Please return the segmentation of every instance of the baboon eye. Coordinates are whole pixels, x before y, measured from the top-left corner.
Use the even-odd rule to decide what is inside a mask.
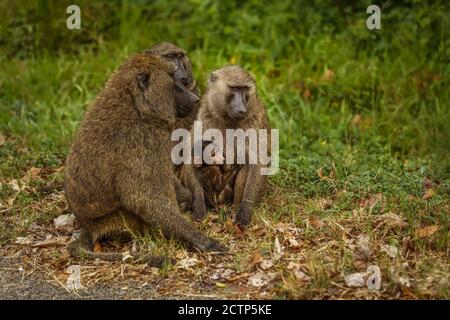
[[[149,86],[150,82],[150,78],[148,73],[142,72],[143,73],[139,73],[137,77],[138,84],[141,89],[147,89]]]

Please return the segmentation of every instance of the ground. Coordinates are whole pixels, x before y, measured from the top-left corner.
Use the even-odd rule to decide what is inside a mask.
[[[242,1],[215,2],[192,0],[177,2],[140,1],[136,2],[77,1],[81,9],[82,31],[66,29],[66,3],[62,1],[22,1],[4,0],[0,5],[0,298],[60,299],[65,298],[139,298],[372,299],[446,299],[450,298],[449,230],[450,168],[450,50],[448,36],[448,1],[421,2],[405,0],[385,3],[382,7],[381,30],[368,30],[366,8],[372,1],[360,1],[343,5],[324,0],[311,4],[290,0],[272,2]],[[280,130],[280,171],[269,178],[270,189],[263,201],[254,211],[252,224],[243,235],[230,224],[227,208],[220,208],[197,226],[230,248],[230,253],[224,256],[206,255],[189,250],[174,240],[165,239],[157,232],[127,242],[105,241],[96,246],[96,250],[129,251],[153,252],[177,258],[177,265],[157,269],[127,260],[115,263],[80,261],[69,257],[66,246],[79,228],[78,222],[57,230],[54,219],[69,214],[62,186],[65,158],[83,115],[111,73],[129,54],[143,50],[160,41],[171,41],[186,49],[193,63],[193,73],[203,91],[210,72],[227,64],[240,64],[255,77],[259,96],[267,109],[272,127]],[[73,270],[80,266],[80,288],[73,290]]]
[[[119,262],[83,261],[74,260],[67,252],[66,245],[78,224],[56,232],[53,219],[68,212],[64,194],[58,182],[62,175],[60,167],[53,169],[30,169],[23,178],[11,207],[1,210],[5,218],[2,228],[10,235],[1,247],[0,273],[0,298],[41,298],[57,299],[90,298],[158,299],[171,298],[222,298],[229,299],[312,298],[316,299],[353,298],[385,299],[448,298],[449,282],[449,270],[446,221],[418,224],[401,211],[395,198],[379,193],[369,194],[359,199],[349,190],[336,188],[325,197],[306,197],[296,189],[279,186],[279,182],[271,180],[271,188],[266,198],[255,213],[251,227],[244,233],[234,228],[228,217],[227,208],[219,208],[219,213],[211,212],[207,220],[197,226],[230,247],[230,254],[223,256],[196,253],[188,250],[173,240],[165,240],[157,232],[128,242],[116,240],[102,242],[97,250],[118,250],[124,252],[149,250],[175,257],[178,261],[176,265],[159,269],[128,261]],[[408,195],[408,201],[420,207],[417,214],[440,217],[436,213],[442,210],[444,215],[449,214],[448,202],[436,200],[434,183],[426,179],[424,193],[417,196]],[[370,264],[379,266],[381,273],[381,289],[367,289],[367,274],[361,287],[351,287],[344,278],[352,273],[365,272]],[[68,267],[72,265],[80,265],[82,287],[73,290],[68,287]],[[322,169],[318,169],[316,183],[323,186],[340,185],[332,170],[327,177]],[[17,219],[17,213],[28,211],[27,216],[37,218],[31,222]],[[14,204],[22,196],[33,197],[28,204],[20,207]],[[55,181],[46,187],[42,180]],[[46,212],[44,219],[39,212]]]

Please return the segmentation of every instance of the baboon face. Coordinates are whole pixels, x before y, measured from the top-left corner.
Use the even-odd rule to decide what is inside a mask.
[[[176,68],[174,75],[175,80],[178,81],[185,86],[190,89],[192,89],[193,81],[194,83],[192,72],[192,66],[191,62],[186,53],[183,49],[179,48],[171,43],[164,42],[158,44],[146,51],[160,57],[169,62],[174,64]]]
[[[133,94],[137,110],[141,116],[155,116],[169,119],[175,116],[180,117],[186,116],[199,99],[196,95],[191,92],[183,85],[174,79],[175,68],[173,64],[165,61],[159,58],[147,55],[136,55],[123,70],[130,70]]]
[[[194,94],[189,90],[181,83],[177,80],[175,75],[172,76],[175,78],[174,83],[174,93],[176,109],[176,117],[180,118],[185,117],[190,114],[194,105],[199,101],[198,96]]]
[[[254,82],[250,75],[244,70],[237,66],[227,66],[212,73],[209,78],[207,97],[209,100],[209,105],[215,109],[214,112],[218,114],[219,117],[224,117],[236,121],[244,119],[251,110],[251,100],[255,93],[255,87]]]

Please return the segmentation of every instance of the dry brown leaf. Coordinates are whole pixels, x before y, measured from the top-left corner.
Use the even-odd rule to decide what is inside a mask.
[[[416,230],[415,232],[415,236],[419,238],[424,238],[432,236],[434,233],[440,229],[440,227],[436,225],[431,225],[433,226],[429,226]]]
[[[263,261],[263,257],[261,256],[259,252],[255,252],[257,253],[254,253],[251,259],[250,264],[250,268],[252,268],[256,265],[262,262]]]
[[[362,116],[360,114],[356,114],[353,118],[352,120],[352,124],[356,126],[359,126],[361,124],[362,120]]]
[[[31,167],[25,174],[21,179],[21,182],[26,184],[35,179],[38,178],[40,173],[42,169],[41,168]]]
[[[228,278],[227,281],[229,282],[233,282],[250,276],[250,273],[242,273],[238,274]]]
[[[69,240],[71,238],[67,237],[51,237],[45,240],[41,241],[40,241],[31,245],[31,247],[41,247],[60,246],[65,246]]]
[[[334,77],[334,72],[330,69],[326,69],[324,73],[323,78],[326,81],[331,81]]]
[[[422,197],[423,200],[428,200],[432,198],[436,193],[434,189],[427,189]]]
[[[322,228],[324,224],[321,220],[313,216],[309,218],[309,223],[314,227],[318,229]]]
[[[74,228],[75,215],[71,214],[64,214],[59,216],[53,220],[55,228],[58,231],[69,233],[73,232]]]
[[[96,241],[93,248],[93,251],[97,253],[102,252],[102,248],[103,250],[101,243],[98,241]]]
[[[235,233],[238,238],[243,238],[245,235],[245,230],[246,232],[245,228],[238,226],[240,225],[234,224],[233,225],[233,229]]]
[[[320,178],[321,179],[325,179],[326,177],[323,172],[323,168],[321,166],[317,171],[317,173]]]
[[[265,286],[272,280],[270,276],[264,273],[258,272],[249,278],[248,281],[249,284],[255,287],[261,287]]]

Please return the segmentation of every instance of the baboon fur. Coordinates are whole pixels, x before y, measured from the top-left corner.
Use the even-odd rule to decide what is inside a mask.
[[[132,56],[110,77],[102,91],[87,111],[73,142],[66,162],[65,179],[65,190],[69,208],[80,221],[82,228],[81,236],[69,245],[70,252],[75,256],[108,260],[120,260],[123,256],[118,253],[92,253],[93,244],[100,238],[127,230],[141,234],[152,228],[160,228],[166,237],[173,237],[200,251],[225,251],[226,248],[196,229],[180,213],[176,198],[174,184],[167,181],[174,181],[174,173],[170,157],[171,147],[170,134],[174,127],[177,108],[175,101],[174,82],[171,76],[174,70],[174,65],[144,52]],[[137,257],[155,266],[159,266],[171,259],[149,255]]]
[[[201,121],[203,131],[211,128],[220,129],[225,140],[226,134],[226,129],[255,129],[258,133],[258,129],[267,129],[268,144],[267,148],[270,152],[270,127],[266,110],[257,94],[255,82],[251,75],[238,65],[229,65],[210,73],[206,91],[203,97],[197,119]],[[251,221],[252,210],[260,201],[267,188],[267,178],[260,173],[261,164],[248,164],[248,144],[246,144],[246,164],[225,164],[218,167],[212,165],[195,169],[194,165],[184,165],[183,169],[185,172],[182,181],[186,186],[186,180],[200,180],[209,203],[221,204],[232,197],[231,209],[235,224],[244,229]],[[231,108],[231,102],[234,98],[232,88],[237,88],[242,95],[242,106],[247,110],[237,119]],[[225,141],[223,154],[226,155],[226,149],[229,142]],[[231,196],[229,190],[232,185],[233,194]],[[233,163],[237,163],[235,149],[235,158]],[[188,185],[196,184],[190,181]],[[192,170],[196,172],[193,176]]]

